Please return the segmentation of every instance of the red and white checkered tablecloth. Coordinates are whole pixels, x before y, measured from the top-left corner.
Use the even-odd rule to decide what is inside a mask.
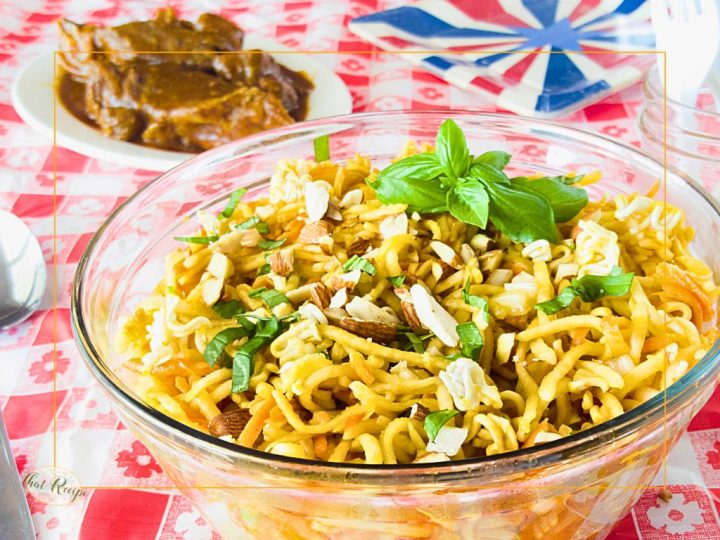
[[[11,105],[10,92],[13,79],[21,66],[43,51],[54,49],[57,37],[54,21],[61,16],[110,24],[149,17],[165,2],[105,0],[0,0],[0,207],[19,216],[39,239],[48,265],[52,263],[54,207],[57,214],[56,259],[57,296],[55,329],[51,286],[40,309],[29,321],[0,333],[0,402],[20,475],[52,464],[53,385],[53,341],[57,342],[57,464],[80,476],[84,485],[127,486],[122,489],[96,489],[67,507],[47,505],[28,495],[39,539],[206,539],[219,538],[187,500],[176,491],[144,491],[131,489],[138,485],[167,485],[171,483],[148,452],[122,425],[84,366],[72,338],[69,319],[69,290],[75,266],[87,242],[109,212],[157,174],[94,160],[61,147],[57,151],[56,197],[53,193],[52,143],[23,124]],[[245,29],[295,48],[339,52],[318,58],[339,73],[352,92],[355,112],[407,108],[469,107],[490,109],[476,98],[412,67],[399,57],[382,53],[350,34],[346,25],[351,18],[397,5],[397,1],[367,0],[317,0],[304,2],[196,0],[172,0],[181,16],[192,19],[208,10],[230,18]],[[720,391],[716,393],[668,458],[668,477],[674,496],[669,504],[660,502],[654,490],[647,490],[633,509],[618,525],[612,539],[720,538]],[[563,121],[632,143],[639,142],[635,122],[640,95],[637,86],[577,113]]]

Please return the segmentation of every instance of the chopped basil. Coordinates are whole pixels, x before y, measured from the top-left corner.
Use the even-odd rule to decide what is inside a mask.
[[[251,298],[255,298],[260,296],[263,292],[267,290],[264,286],[259,288],[253,289],[248,292],[248,296]]]
[[[261,221],[259,217],[253,216],[239,224],[234,227],[234,229],[239,230],[246,230],[252,227],[262,234],[268,234],[270,230],[268,224]]]
[[[271,309],[281,304],[290,302],[286,295],[281,292],[274,289],[260,291],[258,295]]]
[[[455,410],[440,410],[429,413],[425,418],[424,423],[424,428],[428,436],[430,442],[434,442],[441,428],[450,420],[459,414],[459,411]]]
[[[470,294],[470,281],[468,280],[465,285],[462,291],[462,297],[464,302],[469,305],[475,307],[479,308],[484,317],[485,321],[489,321],[489,310],[488,303],[486,299],[476,295]]]
[[[221,216],[225,218],[230,218],[232,215],[237,205],[248,190],[244,188],[240,188],[233,191],[230,196],[228,201],[225,207],[221,213]]]
[[[573,279],[570,285],[564,289],[559,295],[548,301],[537,304],[536,308],[547,314],[553,314],[570,306],[573,300],[578,297],[585,302],[591,302],[596,301],[606,296],[624,296],[629,292],[634,275],[632,272],[623,274],[621,268],[616,266],[608,276],[586,275],[578,279]]]
[[[230,300],[225,302],[218,302],[211,307],[218,315],[226,319],[231,319],[241,314],[245,311],[243,307],[239,301],[235,300]]]
[[[376,273],[376,269],[374,265],[368,260],[363,258],[356,255],[354,255],[344,263],[342,267],[346,272],[351,271],[358,269],[372,276]]]
[[[475,324],[474,322],[468,322],[456,326],[456,330],[460,338],[461,349],[462,355],[473,360],[477,361],[484,344],[484,342],[482,334]]]
[[[424,345],[421,339],[412,332],[407,332],[403,334],[409,340],[409,346],[417,353],[422,355],[425,351]]]
[[[208,236],[185,236],[173,237],[177,241],[196,244],[209,244],[218,240],[219,237],[216,235],[212,235]]]
[[[271,267],[269,263],[266,263],[259,267],[257,272],[256,277],[259,276],[265,275],[271,272]]]
[[[243,327],[234,327],[225,329],[216,334],[206,347],[203,353],[203,357],[210,366],[213,366],[225,356],[225,347],[232,342],[248,335],[247,329]]]
[[[407,276],[403,275],[398,275],[394,276],[389,276],[385,278],[396,288],[401,286],[404,282]]]
[[[258,243],[258,247],[264,250],[269,250],[274,249],[283,245],[288,239],[280,239],[278,240],[263,240]]]
[[[330,158],[329,135],[323,135],[313,140],[314,146],[314,151],[315,161],[318,163],[329,160]]]

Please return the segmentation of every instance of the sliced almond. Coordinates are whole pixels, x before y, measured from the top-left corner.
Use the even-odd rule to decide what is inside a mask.
[[[331,234],[334,227],[330,222],[323,220],[312,222],[306,224],[301,231],[298,238],[299,242],[310,244],[319,244]]]
[[[350,257],[354,255],[362,255],[366,253],[371,244],[369,240],[364,238],[357,238],[352,242],[347,251],[348,256]]]
[[[460,250],[460,256],[464,264],[469,264],[472,260],[476,258],[476,254],[472,247],[469,244],[463,243]]]
[[[482,234],[476,234],[470,241],[470,246],[475,250],[481,253],[484,253],[490,248],[493,241],[491,238],[486,235]]]
[[[362,320],[350,317],[344,317],[339,321],[339,326],[349,332],[362,337],[371,339],[376,342],[385,343],[391,342],[396,338],[397,332],[396,327],[391,325],[377,322]]]
[[[409,417],[420,421],[424,421],[426,417],[431,411],[425,407],[418,403],[412,405],[409,413]]]
[[[267,259],[273,273],[279,276],[287,276],[293,271],[294,261],[294,255],[292,249],[283,249],[270,254]]]
[[[489,285],[503,285],[509,282],[513,276],[512,270],[508,269],[502,269],[498,268],[500,269],[493,270],[489,275],[485,283]]]
[[[394,292],[399,299],[404,302],[412,302],[410,294],[409,289],[405,287],[396,287],[395,289],[394,287]]]
[[[312,303],[316,305],[319,309],[323,310],[329,307],[332,296],[332,293],[329,287],[327,287],[324,283],[318,282],[311,290],[310,295],[310,299]]]
[[[443,242],[437,241],[432,241],[430,244],[431,249],[435,252],[442,261],[448,265],[456,269],[460,268],[462,266],[462,262],[460,258],[453,248]]]
[[[262,241],[262,237],[260,233],[255,228],[251,228],[240,232],[243,232],[240,242],[241,246],[246,247],[255,247]]]
[[[223,235],[215,242],[210,245],[212,250],[229,255],[235,253],[243,247],[256,247],[263,238],[255,228],[245,230],[234,230]]]
[[[435,440],[426,444],[426,451],[433,452],[442,453],[448,456],[455,456],[460,450],[468,434],[468,429],[449,426],[446,425],[441,427],[435,438]]]
[[[398,235],[405,234],[408,232],[408,221],[406,213],[386,217],[380,224],[379,229],[381,234],[384,239],[388,239]]]
[[[361,270],[357,269],[346,273],[338,275],[332,276],[330,282],[332,289],[337,290],[344,288],[353,289],[359,281],[361,277]]]
[[[364,196],[362,189],[355,189],[345,193],[340,202],[340,208],[348,208],[362,203]]]
[[[432,332],[446,345],[450,347],[455,347],[459,341],[459,337],[456,330],[458,323],[435,299],[421,284],[416,284],[411,287],[410,292],[417,316],[422,324]]]
[[[223,280],[233,274],[234,270],[234,266],[230,259],[221,253],[214,253],[212,256],[207,268],[208,273],[217,278]]]
[[[346,304],[345,309],[350,316],[362,320],[387,324],[394,325],[400,322],[396,315],[389,309],[382,308],[367,299],[360,297],[354,297],[351,301]]]
[[[414,305],[408,301],[401,301],[401,308],[405,319],[407,323],[413,331],[417,333],[423,330],[424,328],[421,322],[416,313]]]
[[[305,184],[305,202],[308,218],[310,222],[316,222],[323,218],[328,209],[330,198],[330,185],[326,182],[320,180],[315,182],[309,182]]]
[[[219,299],[224,289],[224,284],[223,280],[211,276],[202,286],[202,298],[206,305],[211,306],[215,304]]]
[[[451,461],[450,457],[443,453],[437,452],[426,452],[415,459],[413,463],[431,463],[446,462]]]
[[[236,439],[243,430],[248,422],[251,418],[251,413],[245,409],[236,409],[219,414],[210,420],[208,428],[210,434],[216,437],[221,437],[229,435]]]
[[[323,311],[324,315],[328,318],[328,320],[335,324],[339,324],[339,321],[346,317],[347,317],[347,313],[344,309],[336,308],[328,308]]]
[[[342,308],[347,302],[348,296],[347,289],[343,288],[339,288],[341,289],[337,290],[330,300],[329,308],[334,309]]]
[[[307,319],[316,323],[326,325],[328,324],[328,320],[319,307],[312,303],[306,303],[299,307],[298,311],[300,315]]]
[[[494,251],[489,251],[483,254],[479,257],[480,269],[485,273],[489,273],[499,268],[503,258],[503,252],[500,250],[492,250]]]
[[[340,223],[343,219],[342,215],[337,204],[331,201],[328,206],[328,209],[326,214],[327,218]]]

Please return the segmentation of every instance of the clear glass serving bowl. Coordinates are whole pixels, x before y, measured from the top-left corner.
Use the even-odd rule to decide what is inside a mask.
[[[190,233],[198,227],[191,214],[201,209],[218,212],[232,189],[247,186],[252,196],[263,191],[278,159],[313,156],[313,138],[330,133],[332,159],[343,160],[357,153],[369,155],[379,167],[389,162],[410,139],[430,141],[449,112],[395,112],[345,116],[305,123],[254,136],[193,158],[147,185],[110,216],[91,241],[78,266],[73,289],[72,317],[76,339],[89,367],[129,429],[147,446],[170,478],[225,538],[354,539],[432,538],[441,539],[540,538],[551,533],[563,538],[603,538],[629,509],[662,466],[665,457],[715,387],[720,369],[718,343],[675,385],[630,412],[597,427],[554,442],[501,455],[459,462],[394,466],[332,464],[287,458],[242,448],[190,429],[143,404],[133,392],[129,373],[117,368],[122,360],[112,346],[120,317],[131,312],[139,299],[153,289],[162,273],[162,257],[177,245],[171,237]],[[466,112],[451,115],[466,132],[472,153],[501,148],[512,153],[511,174],[603,170],[603,180],[591,188],[593,197],[647,190],[664,175],[662,165],[642,152],[606,138],[543,121]],[[691,246],[720,276],[720,210],[699,185],[676,171],[667,171],[667,199],[684,210],[697,235]]]

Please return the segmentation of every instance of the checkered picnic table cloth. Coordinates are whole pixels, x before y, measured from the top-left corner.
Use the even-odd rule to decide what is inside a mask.
[[[62,15],[78,21],[110,24],[151,17],[161,2],[106,0],[1,0],[0,5],[0,208],[13,212],[27,223],[40,242],[50,273],[53,260],[53,210],[57,218],[55,245],[56,304],[50,286],[41,307],[27,322],[0,332],[0,402],[18,469],[22,476],[52,463],[53,405],[53,344],[56,348],[57,464],[74,472],[84,485],[126,486],[121,489],[95,489],[69,506],[50,506],[28,495],[39,539],[212,539],[219,537],[184,497],[176,491],[134,491],[133,486],[171,484],[147,450],[124,427],[85,368],[70,333],[70,286],[76,263],[92,235],[109,213],[157,174],[95,160],[61,147],[57,151],[57,179],[53,187],[52,144],[20,121],[10,102],[12,80],[21,67],[43,51],[54,49],[58,38],[54,21]],[[208,10],[229,18],[248,31],[298,49],[336,51],[336,55],[323,55],[318,59],[336,71],[351,90],[355,112],[406,108],[469,108],[495,110],[475,97],[415,68],[398,56],[383,53],[349,33],[346,23],[354,17],[399,5],[398,1],[364,0],[318,0],[301,2],[196,0],[172,1],[182,17],[191,19]],[[646,490],[630,513],[618,525],[612,539],[720,538],[720,395],[717,391],[668,458],[668,477],[674,496],[669,504],[660,502],[654,490]],[[636,86],[561,121],[637,145],[639,137],[635,122],[641,94]]]

